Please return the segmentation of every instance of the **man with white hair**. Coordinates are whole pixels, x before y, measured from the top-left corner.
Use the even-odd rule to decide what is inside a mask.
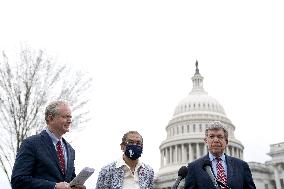
[[[26,138],[22,143],[16,158],[11,178],[11,183],[12,189],[71,189],[71,187],[68,183],[76,176],[75,171],[74,163],[75,157],[75,151],[67,141],[63,137],[64,134],[69,131],[72,121],[71,109],[66,101],[54,101],[47,106],[45,112],[45,117],[47,128],[40,133]],[[78,185],[72,188],[73,189],[86,189],[85,185]]]
[[[214,189],[218,188],[245,189],[256,189],[255,185],[253,181],[250,169],[248,165],[245,161],[229,156],[225,154],[225,150],[228,144],[228,132],[221,122],[215,121],[210,123],[208,128],[205,131],[205,136],[204,140],[207,146],[208,150],[208,154],[188,164],[188,173],[185,180],[185,189]]]

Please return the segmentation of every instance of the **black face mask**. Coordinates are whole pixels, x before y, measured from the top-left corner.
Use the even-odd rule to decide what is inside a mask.
[[[127,144],[124,152],[125,155],[132,160],[134,160],[138,159],[141,155],[143,150],[142,146],[140,146],[132,144]]]

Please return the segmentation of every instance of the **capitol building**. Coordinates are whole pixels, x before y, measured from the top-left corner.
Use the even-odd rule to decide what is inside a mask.
[[[199,72],[198,63],[196,60],[195,74],[192,78],[193,87],[188,96],[179,102],[175,109],[173,116],[166,127],[167,136],[160,146],[160,168],[155,177],[155,183],[154,188],[159,189],[171,189],[177,177],[177,173],[180,167],[189,163],[198,158],[207,154],[208,152],[207,148],[204,142],[205,134],[204,134],[209,122],[214,121],[218,121],[222,122],[229,132],[229,143],[224,153],[237,158],[243,159],[243,153],[244,147],[241,142],[234,136],[235,126],[226,115],[223,106],[214,98],[208,95],[208,94],[203,87],[203,78]],[[267,154],[271,156],[271,160],[264,163],[248,162],[257,189],[284,189],[284,143],[280,143],[270,145],[270,152]],[[184,182],[183,180],[180,184],[180,188],[183,188]]]

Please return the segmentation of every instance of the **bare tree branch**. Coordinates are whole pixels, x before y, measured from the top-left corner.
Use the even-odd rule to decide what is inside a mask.
[[[87,122],[90,118],[88,117],[89,111],[84,108],[89,100],[86,96],[92,80],[81,73],[77,72],[73,73],[68,69],[66,65],[62,65],[58,64],[42,50],[34,51],[28,47],[23,47],[19,54],[18,60],[11,62],[5,52],[2,52],[2,61],[0,60],[0,129],[1,136],[0,147],[0,165],[10,182],[10,174],[14,160],[22,142],[25,138],[42,130],[45,126],[44,113],[44,109],[48,102],[54,100],[65,100],[70,103],[73,115],[73,121],[72,125],[75,129],[79,124]]]

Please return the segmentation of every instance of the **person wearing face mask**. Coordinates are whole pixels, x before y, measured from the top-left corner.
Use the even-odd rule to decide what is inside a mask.
[[[115,161],[103,167],[100,172],[97,181],[96,185],[96,189],[152,189],[153,187],[154,175],[154,171],[150,166],[143,163],[139,159],[143,151],[143,139],[141,135],[136,131],[129,131],[123,135],[122,141],[120,145],[123,153],[122,157]]]

